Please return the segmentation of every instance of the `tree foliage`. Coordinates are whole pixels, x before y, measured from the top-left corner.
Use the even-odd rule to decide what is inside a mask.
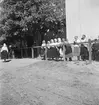
[[[29,36],[33,36],[33,38],[35,38],[39,31],[43,36],[45,32],[46,33],[48,29],[53,30],[56,32],[61,29],[61,25],[65,25],[65,4],[65,0],[3,0],[3,2],[1,4],[2,11],[1,11],[0,28],[0,35],[4,36],[8,38],[9,38],[9,42],[15,43],[13,42],[20,40],[26,41],[26,38]]]

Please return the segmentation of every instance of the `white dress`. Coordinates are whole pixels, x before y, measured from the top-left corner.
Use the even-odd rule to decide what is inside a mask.
[[[8,48],[4,46],[5,47],[2,47],[0,52],[5,51],[9,52],[8,51]]]

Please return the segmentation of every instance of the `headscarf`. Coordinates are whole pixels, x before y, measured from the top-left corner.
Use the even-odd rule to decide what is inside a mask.
[[[81,39],[81,42],[86,42],[86,35],[83,35]]]
[[[50,43],[51,41],[50,45],[53,46],[55,45],[55,43],[53,39],[51,39]]]
[[[1,53],[3,51],[7,51],[8,53],[8,49],[6,44],[4,43],[1,49]]]
[[[47,47],[50,48],[50,41],[47,41]]]
[[[59,40],[55,38],[54,41],[56,46],[59,44],[58,41]]]
[[[52,45],[54,42],[54,40],[52,38],[51,41]]]
[[[46,43],[44,39],[42,42],[42,46],[45,47],[46,45]]]
[[[83,44],[80,45],[85,45],[83,46],[88,47],[88,43],[83,43],[87,41],[86,39],[86,35],[83,35],[81,39],[81,43]]]
[[[76,36],[74,37],[74,41],[77,45],[77,43],[80,43],[80,39],[79,41],[78,36]]]
[[[58,40],[55,38],[54,40],[56,44]]]
[[[61,38],[58,38],[58,43],[61,43],[62,42]]]

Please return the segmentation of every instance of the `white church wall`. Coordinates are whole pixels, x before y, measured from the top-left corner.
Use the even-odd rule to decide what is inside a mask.
[[[79,36],[80,39],[82,34],[83,34],[87,35],[87,39],[90,38],[92,39],[97,38],[98,34],[99,36],[99,0],[66,0],[66,13],[67,17],[66,15],[67,21],[67,37],[70,42],[72,42],[75,35]]]

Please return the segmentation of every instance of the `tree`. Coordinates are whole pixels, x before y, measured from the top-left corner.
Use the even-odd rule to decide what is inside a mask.
[[[1,12],[0,29],[0,34],[6,37],[9,43],[14,43],[18,41],[23,42],[24,42],[24,45],[26,45],[28,36],[29,37],[32,37],[34,40],[35,41],[37,37],[37,35],[42,35],[41,37],[46,33],[48,29],[53,30],[54,30],[56,34],[60,29],[61,31],[61,25],[65,25],[65,21],[64,23],[65,17],[65,1],[63,0],[4,0],[1,4],[2,11]],[[33,44],[32,42],[31,45]],[[22,43],[21,46],[22,48]]]

